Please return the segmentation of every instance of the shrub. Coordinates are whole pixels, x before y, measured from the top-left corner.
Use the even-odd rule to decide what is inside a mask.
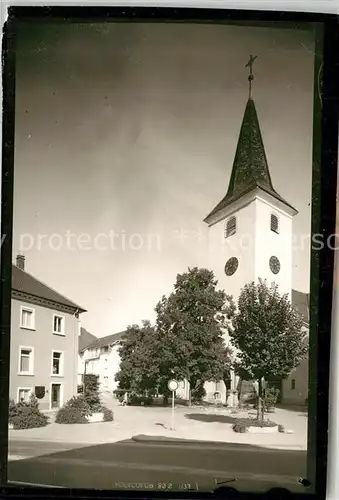
[[[56,423],[61,424],[84,424],[88,422],[86,417],[78,410],[67,407],[63,407],[61,408],[60,408],[56,416],[55,421]]]
[[[104,415],[103,416],[104,423],[105,422],[113,421],[114,419],[112,410],[107,408],[103,408],[102,410]]]
[[[133,393],[132,392],[129,396],[128,400],[128,404],[134,406],[140,406],[138,405],[144,406],[148,406],[152,404],[153,400],[153,398],[151,397],[143,396]]]
[[[9,423],[12,424],[12,419],[18,415],[18,412],[17,405],[12,398],[11,400],[10,398],[8,411],[9,413]]]
[[[90,406],[86,400],[84,396],[80,395],[76,396],[74,396],[69,400],[68,400],[64,406],[68,408],[72,409],[75,411],[79,411],[84,417],[91,415],[91,410]]]
[[[81,384],[77,386],[77,394],[83,394],[83,384]]]
[[[243,433],[247,432],[248,428],[245,424],[239,423],[235,423],[232,427],[233,431],[239,433]]]
[[[233,425],[244,425],[247,427],[273,427],[277,425],[277,424],[269,420],[259,420],[255,418],[241,418],[243,419],[238,419],[238,421]]]
[[[25,429],[43,427],[47,425],[49,420],[48,417],[39,410],[39,403],[37,399],[32,393],[28,402],[21,401],[15,404],[13,400],[10,401],[9,408],[9,423],[12,424],[14,429]]]
[[[91,409],[84,396],[80,395],[78,396],[74,396],[68,401],[65,404],[58,412],[56,416],[55,422],[61,424],[68,424],[87,423],[87,416],[91,415]]]
[[[203,384],[198,384],[196,387],[192,388],[191,395],[191,402],[197,404],[197,403],[201,403],[203,399],[206,395],[206,391]]]
[[[279,390],[273,387],[268,387],[265,392],[265,396],[264,400],[265,408],[266,409],[270,407],[274,407],[276,405],[280,392]]]

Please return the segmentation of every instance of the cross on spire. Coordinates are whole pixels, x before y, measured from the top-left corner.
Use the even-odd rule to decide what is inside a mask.
[[[252,82],[254,78],[253,71],[253,64],[255,60],[258,56],[256,56],[250,55],[250,58],[248,62],[245,66],[245,67],[249,67],[249,74],[248,78],[249,84],[249,98],[253,97],[252,96],[251,94],[252,90]]]

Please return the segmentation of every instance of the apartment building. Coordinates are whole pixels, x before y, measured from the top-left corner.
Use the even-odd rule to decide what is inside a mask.
[[[25,269],[25,257],[19,254],[16,259],[16,264],[12,266],[11,339],[10,364],[10,398],[16,401],[28,399],[32,392],[38,397],[41,410],[48,410],[60,407],[77,392],[77,383],[78,351],[80,326],[80,315],[87,310],[57,292],[30,274]]]

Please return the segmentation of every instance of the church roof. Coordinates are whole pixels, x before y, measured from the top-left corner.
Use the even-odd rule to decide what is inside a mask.
[[[235,156],[231,176],[227,193],[221,201],[204,220],[206,222],[219,211],[222,210],[243,196],[257,188],[259,188],[268,193],[276,199],[291,208],[297,213],[296,209],[293,207],[276,192],[273,186],[270,174],[258,118],[254,101],[250,95],[247,103],[241,127]]]

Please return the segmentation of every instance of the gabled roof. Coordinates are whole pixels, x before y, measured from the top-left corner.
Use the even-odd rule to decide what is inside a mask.
[[[89,349],[95,349],[112,345],[116,342],[120,341],[125,333],[125,331],[123,331],[118,333],[109,335],[101,338],[98,338],[90,344],[85,347],[82,351]]]
[[[96,340],[97,340],[97,337],[92,334],[85,329],[86,328],[81,327],[81,332],[79,338],[79,352],[81,352],[86,349],[85,348]]]
[[[18,292],[29,295],[34,298],[44,299],[51,302],[72,308],[81,312],[85,312],[87,311],[83,308],[57,292],[17,266],[12,263],[12,293],[17,291]]]
[[[277,193],[273,187],[258,119],[254,101],[250,96],[249,98],[246,107],[242,123],[227,194],[203,221],[209,223],[210,218],[240,198],[254,190],[259,188],[266,192],[282,203],[288,206],[296,213],[296,209],[292,206]]]
[[[296,290],[292,290],[291,298],[292,306],[296,309],[301,313],[305,323],[309,324],[309,317],[310,315],[309,310],[310,294],[304,293]]]

